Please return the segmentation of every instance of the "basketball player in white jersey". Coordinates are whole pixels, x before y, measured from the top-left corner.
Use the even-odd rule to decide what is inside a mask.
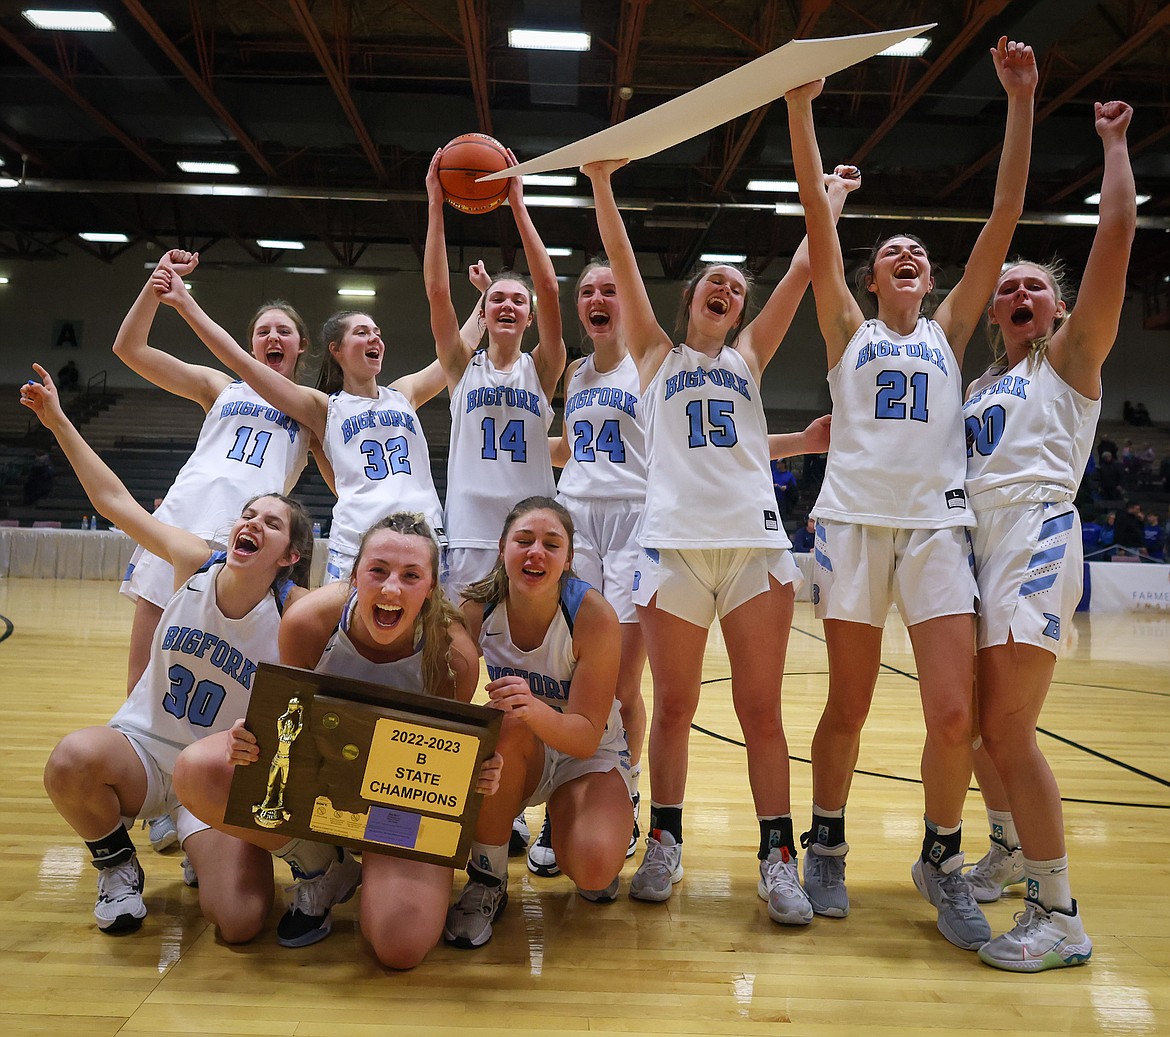
[[[436,362],[422,370],[399,378],[386,388],[378,385],[386,348],[374,318],[362,311],[344,311],[333,315],[322,328],[324,351],[317,387],[301,386],[284,379],[241,351],[233,339],[198,306],[178,278],[161,269],[156,275],[156,288],[164,302],[174,306],[221,362],[233,369],[266,399],[317,436],[334,473],[338,500],[333,513],[326,576],[327,582],[348,576],[362,532],[383,516],[405,508],[422,513],[440,537],[443,529],[442,512],[432,478],[427,441],[416,409],[443,389],[443,374]]]
[[[814,911],[834,918],[846,915],[844,808],[880,663],[882,633],[891,600],[897,603],[913,644],[928,734],[922,760],[926,833],[912,874],[917,887],[938,911],[938,928],[954,945],[974,950],[989,938],[990,930],[961,873],[961,815],[970,772],[970,725],[975,586],[966,529],[975,523],[965,500],[960,371],[963,353],[997,277],[1024,201],[1037,70],[1031,48],[1004,39],[992,51],[997,73],[1008,96],[1008,116],[992,214],[979,235],[962,278],[929,320],[922,313],[923,300],[934,286],[928,253],[916,238],[899,234],[880,243],[863,270],[863,288],[877,300],[877,319],[867,320],[846,284],[841,246],[823,195],[812,105],[824,82],[809,84],[786,94],[796,173],[808,228],[813,285],[820,328],[825,339],[834,404],[832,438],[825,480],[813,514],[817,521],[815,608],[824,621],[830,668],[829,697],[812,745],[814,800],[803,881]],[[923,443],[930,443],[930,462],[924,462]]]
[[[612,271],[601,257],[589,263],[578,277],[575,293],[578,317],[592,347],[590,354],[570,364],[565,375],[565,417],[562,435],[549,441],[553,464],[563,469],[555,498],[568,510],[574,521],[574,572],[602,593],[619,615],[622,643],[617,692],[630,755],[629,783],[635,819],[627,854],[634,854],[638,840],[638,780],[647,718],[640,685],[647,656],[631,592],[640,551],[634,534],[646,491],[646,444],[640,420],[638,371],[622,340],[620,303]],[[547,811],[545,821],[528,854],[528,867],[535,875],[558,875]]]
[[[1050,684],[1063,633],[1071,621],[1082,592],[1082,539],[1074,498],[1092,448],[1101,405],[1101,369],[1114,344],[1126,290],[1126,275],[1136,219],[1135,183],[1125,136],[1133,110],[1120,100],[1094,105],[1095,128],[1103,142],[1104,168],[1099,218],[1074,311],[1055,269],[1017,260],[1000,275],[987,315],[1000,344],[993,366],[969,388],[965,409],[968,446],[967,493],[978,518],[974,544],[980,595],[977,638],[977,696],[982,749],[976,756],[976,769],[995,834],[989,854],[968,873],[978,899],[996,899],[1007,882],[1026,880],[1025,908],[1010,931],[982,946],[978,954],[985,963],[1011,971],[1032,972],[1087,962],[1093,950],[1070,890],[1059,788],[1036,740],[1036,725]]]
[[[473,949],[490,941],[493,923],[507,904],[507,868],[511,821],[525,805],[547,803],[552,819],[553,848],[561,869],[575,882],[582,897],[597,904],[614,901],[632,824],[630,796],[622,771],[628,767],[628,753],[615,691],[620,640],[615,612],[597,591],[572,576],[573,522],[567,511],[549,497],[532,497],[518,503],[506,517],[499,543],[497,564],[489,576],[466,589],[464,611],[487,668],[489,704],[505,712],[497,748],[504,761],[498,793],[483,803],[476,828],[466,886],[448,912],[444,938],[456,946]]]
[[[509,201],[532,277],[532,286],[511,271],[499,274],[485,290],[480,309],[489,344],[480,350],[462,335],[452,300],[446,247],[442,189],[438,177],[439,150],[427,171],[428,229],[424,260],[424,275],[438,359],[450,393],[452,421],[446,504],[448,532],[448,588],[453,596],[491,570],[498,553],[499,530],[512,503],[533,494],[552,496],[555,491],[546,436],[552,420],[551,400],[566,362],[554,267],[524,205],[520,177],[511,179]],[[526,329],[535,321],[540,337],[530,353],[521,348]]]
[[[471,701],[478,675],[477,652],[458,610],[446,600],[439,583],[439,549],[432,531],[420,514],[396,513],[379,521],[361,539],[351,577],[311,592],[285,615],[280,631],[280,657],[285,664],[384,685],[399,690]],[[418,965],[440,938],[451,892],[453,869],[366,850],[362,856],[361,929],[382,965],[404,970]],[[290,841],[277,834],[223,825],[233,767],[257,764],[260,755],[255,736],[240,722],[232,730],[183,754],[176,772],[176,785],[195,813],[216,827],[287,858]],[[278,935],[285,944],[300,934],[299,946],[320,938],[332,928],[331,908],[347,890],[334,888],[332,897],[315,893],[298,897],[278,928]],[[476,791],[491,795],[498,784],[501,759],[497,754],[482,765]],[[301,859],[317,857],[320,867],[328,863],[335,850],[330,846],[293,839]]]
[[[249,500],[227,536],[227,551],[212,553],[201,536],[162,522],[143,509],[65,417],[48,373],[33,365],[43,384],[31,382],[21,388],[21,399],[54,434],[96,509],[175,569],[176,592],[164,610],[148,664],[128,699],[107,726],[86,728],[68,735],[55,747],[45,767],[45,787],[58,811],[89,847],[98,876],[98,899],[94,911],[100,930],[113,934],[137,930],[148,912],[143,896],[144,875],[126,826],[127,820],[169,812],[175,816],[181,845],[198,871],[201,909],[228,941],[250,938],[271,907],[273,891],[271,862],[246,844],[211,830],[182,808],[172,786],[172,772],[181,747],[226,729],[245,713],[257,664],[275,658],[280,609],[304,591],[289,579],[296,569],[302,584],[306,581],[312,545],[310,517],[297,503],[275,493]]]
[[[697,708],[707,630],[718,615],[733,670],[732,695],[746,743],[749,779],[760,828],[758,891],[772,919],[783,924],[806,924],[813,916],[798,882],[791,816],[788,751],[781,718],[780,689],[798,574],[776,507],[768,465],[767,431],[758,388],[761,376],[787,330],[808,283],[806,246],[799,246],[789,270],[755,320],[743,328],[747,285],[739,268],[716,264],[699,271],[684,291],[685,342],[676,346],[656,321],[609,179],[622,160],[583,166],[593,185],[598,224],[622,302],[624,340],[637,366],[648,449],[648,488],[638,539],[643,551],[633,589],[654,679],[655,701],[650,733],[651,821],[645,856],[630,885],[632,898],[664,902],[682,876],[682,819],[691,721]],[[829,204],[838,214],[857,180],[835,175],[827,178]]]

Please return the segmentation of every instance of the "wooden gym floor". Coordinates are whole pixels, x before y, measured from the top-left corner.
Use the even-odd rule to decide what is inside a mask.
[[[708,648],[704,696],[692,741],[686,821],[686,875],[667,905],[636,904],[624,896],[638,857],[626,863],[619,902],[603,907],[577,898],[568,879],[538,880],[513,860],[509,904],[488,947],[468,953],[441,946],[416,971],[395,975],[378,966],[356,931],[356,900],[336,910],[333,935],[317,947],[286,951],[269,932],[242,949],[223,946],[199,914],[196,893],[181,884],[180,853],[153,854],[143,832],[135,834],[147,876],[148,918],[139,933],[117,938],[98,933],[92,915],[96,882],[83,845],[57,816],[41,788],[41,768],[55,740],[73,728],[106,721],[122,699],[130,610],[111,583],[1,580],[0,613],[12,627],[0,646],[0,822],[0,1034],[249,1034],[330,1035],[496,1033],[687,1034],[1170,1034],[1169,766],[1165,747],[1170,726],[1170,617],[1151,614],[1078,616],[1043,719],[1043,741],[1065,794],[1073,886],[1095,946],[1091,965],[1026,977],[994,971],[944,941],[908,873],[921,839],[921,791],[915,780],[923,732],[908,637],[891,614],[874,710],[866,730],[849,812],[851,915],[792,930],[771,923],[756,893],[756,824],[747,793],[743,752],[729,699],[728,666],[716,633]],[[807,822],[810,794],[808,747],[827,686],[824,648],[810,606],[799,603],[790,645],[784,715],[790,742],[797,831]],[[967,859],[976,860],[987,846],[981,799],[972,792],[967,805]],[[987,909],[994,932],[1005,930],[1022,902],[1017,891]]]

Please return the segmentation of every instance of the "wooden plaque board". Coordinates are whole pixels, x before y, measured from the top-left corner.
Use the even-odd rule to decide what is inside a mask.
[[[493,753],[501,720],[500,711],[298,668],[262,663],[255,677],[246,722],[260,744],[260,759],[256,764],[235,768],[225,819],[229,824],[394,855],[459,868],[466,862],[482,797],[474,789],[481,763]]]

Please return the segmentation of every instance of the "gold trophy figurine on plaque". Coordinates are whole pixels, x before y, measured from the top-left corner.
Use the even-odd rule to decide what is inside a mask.
[[[296,696],[288,701],[287,711],[276,720],[278,745],[271,762],[264,801],[252,807],[255,823],[263,828],[276,828],[292,816],[284,807],[284,789],[288,779],[292,744],[301,732],[304,720],[302,704]]]

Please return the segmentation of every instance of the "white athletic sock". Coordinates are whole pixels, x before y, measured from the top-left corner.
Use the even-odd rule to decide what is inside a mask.
[[[508,844],[494,845],[473,841],[471,845],[470,858],[473,865],[480,870],[504,881],[507,879],[508,859]]]
[[[1066,855],[1059,858],[1043,861],[1034,861],[1024,858],[1024,867],[1027,884],[1027,898],[1040,902],[1041,906],[1050,911],[1055,910],[1068,914],[1072,913],[1072,901],[1068,871],[1068,859]]]
[[[1020,843],[1013,817],[1010,811],[1000,811],[987,809],[986,813],[988,818],[991,837],[1004,845],[1009,849],[1013,850],[1019,847]]]
[[[338,850],[336,846],[300,838],[294,838],[273,853],[301,872],[304,877],[313,877],[324,873],[331,863],[338,858]]]
[[[631,798],[638,794],[638,785],[642,769],[640,763],[631,767],[624,775]]]

